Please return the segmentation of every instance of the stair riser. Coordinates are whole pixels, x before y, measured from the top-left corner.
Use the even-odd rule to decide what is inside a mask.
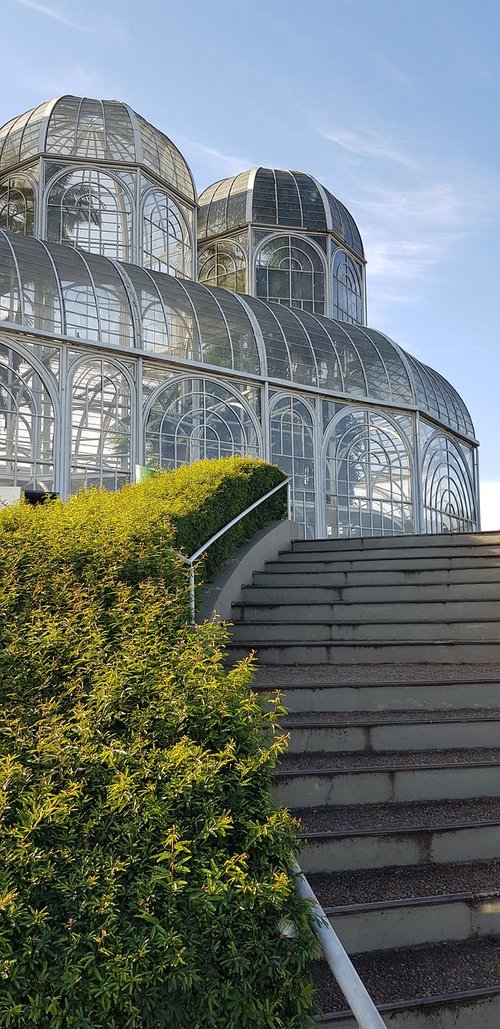
[[[310,808],[315,806],[350,805],[354,802],[377,803],[464,799],[483,797],[497,797],[500,793],[500,765],[488,767],[453,767],[433,769],[417,768],[389,771],[373,769],[352,772],[298,775],[288,778],[276,777],[273,792],[277,804],[288,807]]]
[[[350,642],[402,641],[444,641],[460,639],[461,642],[500,642],[500,621],[452,621],[414,622],[368,622],[355,624],[349,623],[305,622],[301,623],[283,622],[237,623],[232,630],[232,639],[237,643],[246,643],[250,648],[261,643],[291,641],[326,643],[330,641],[335,643]]]
[[[447,721],[432,724],[410,723],[403,725],[354,726],[329,728],[325,727],[317,728],[306,727],[289,729],[285,727],[282,731],[291,733],[287,751],[294,754],[327,751],[331,753],[349,751],[358,752],[434,750],[445,748],[487,747],[499,746],[500,738],[500,721],[454,722]]]
[[[299,863],[306,873],[376,868],[401,865],[411,865],[449,862],[451,854],[454,861],[467,861],[497,858],[500,852],[500,825],[487,825],[445,830],[432,830],[418,829],[400,833],[394,832],[344,835],[337,837],[310,838],[299,850]]]
[[[317,646],[291,642],[286,645],[266,646],[265,644],[258,647],[258,662],[268,665],[327,665],[345,664],[349,665],[390,663],[403,664],[410,662],[417,663],[445,663],[482,664],[487,663],[500,664],[500,643],[490,643],[420,643],[410,646],[403,643],[379,643],[375,645],[366,644],[362,645],[323,644]],[[239,660],[247,656],[252,646],[244,643],[237,645],[231,645],[228,649],[231,662]]]
[[[495,568],[495,581],[482,581],[480,571],[473,571],[474,581],[464,583],[462,572],[456,582],[447,577],[447,573],[438,573],[434,582],[429,579],[431,572],[422,573],[429,582],[416,581],[416,576],[407,576],[403,573],[397,573],[401,581],[394,584],[391,580],[395,577],[381,572],[374,573],[370,576],[359,573],[310,572],[294,571],[288,574],[265,572],[254,573],[254,585],[243,586],[243,602],[271,602],[291,601],[299,602],[308,598],[329,603],[337,600],[358,602],[384,600],[475,600],[500,600],[500,576]]]
[[[312,686],[296,687],[287,691],[286,686],[279,684],[279,688],[283,690],[283,702],[289,711],[294,713],[302,711],[327,711],[332,713],[342,711],[373,711],[403,709],[432,710],[470,708],[477,706],[481,709],[500,707],[500,682],[484,683],[455,683],[451,683],[420,685],[412,683],[381,686]]]
[[[497,1029],[500,1025],[500,995],[493,995],[485,998],[475,998],[468,1001],[460,1001],[421,1006],[404,1010],[382,1011],[383,1018],[388,1028],[393,1029]],[[356,1029],[358,1024],[353,1016],[348,1018],[330,1019],[323,1017],[316,1020],[318,1029]]]
[[[412,621],[416,623],[455,620],[497,619],[500,634],[500,600],[490,601],[486,600],[476,601],[461,600],[441,602],[425,603],[421,597],[420,601],[407,601],[403,598],[398,603],[391,592],[391,602],[380,603],[380,590],[379,597],[371,603],[293,603],[291,597],[287,603],[234,604],[233,609],[234,621],[271,623],[302,622],[317,622],[342,624],[356,622],[385,622]],[[270,598],[272,602],[272,590]]]
[[[419,567],[419,563],[423,561],[431,568],[435,562],[440,561],[449,566],[464,564],[467,567],[471,561],[478,564],[496,564],[500,559],[500,546],[479,548],[465,547],[457,549],[445,546],[431,548],[424,547],[401,550],[391,548],[375,551],[365,551],[347,550],[340,552],[322,552],[311,548],[301,552],[283,552],[275,558],[269,560],[268,564],[292,565],[304,562],[328,564],[333,567],[337,564],[353,564],[361,568],[366,564],[369,568],[373,564],[385,563],[388,567]]]
[[[500,532],[494,532],[451,533],[368,537],[343,539],[329,538],[310,540],[293,540],[292,547],[294,552],[313,550],[340,552],[347,549],[355,549],[359,551],[367,551],[390,548],[396,548],[409,549],[414,547],[439,548],[445,544],[459,550],[463,546],[473,546],[479,549],[493,545],[500,546]]]
[[[382,950],[428,943],[467,939],[471,936],[500,934],[500,898],[477,898],[473,900],[444,900],[439,903],[402,904],[369,910],[364,909],[346,914],[333,913],[327,917],[348,953],[358,953],[378,949]]]

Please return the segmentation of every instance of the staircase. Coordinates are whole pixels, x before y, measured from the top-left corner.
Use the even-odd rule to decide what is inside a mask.
[[[479,533],[445,536],[299,541],[255,575],[234,610],[231,657],[235,659],[255,648],[258,658],[257,689],[282,689],[289,712],[283,726],[291,733],[290,746],[275,779],[276,800],[292,809],[302,822],[300,863],[388,1026],[404,1029],[499,1029],[500,1009],[500,534]],[[321,1029],[354,1029],[355,1023],[329,972],[319,963],[316,972],[319,1003],[325,1014],[316,1020]]]

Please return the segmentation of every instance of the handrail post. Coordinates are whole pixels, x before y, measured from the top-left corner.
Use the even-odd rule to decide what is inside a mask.
[[[194,562],[191,562],[189,566],[189,585],[188,589],[189,593],[190,617],[190,622],[193,627],[195,624],[195,567]]]

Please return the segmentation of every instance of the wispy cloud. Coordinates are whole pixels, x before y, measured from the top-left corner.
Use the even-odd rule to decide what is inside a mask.
[[[5,83],[15,84],[36,98],[35,102],[68,93],[77,95],[113,98],[122,96],[122,88],[119,83],[106,77],[95,69],[76,64],[37,68],[37,67],[20,65],[19,62],[6,58],[5,54],[0,54],[0,72]]]
[[[176,142],[191,161],[195,157],[203,162],[217,178],[233,175],[250,168],[255,163],[247,158],[225,153],[213,147],[187,137],[176,135]]]
[[[58,8],[39,3],[38,0],[14,0],[18,5],[27,8],[76,32],[84,34],[100,34],[107,37],[111,36],[124,42],[128,37],[128,32],[125,26],[114,18],[107,15],[100,18],[97,24],[90,20],[77,20]]]
[[[396,146],[391,140],[378,133],[353,131],[348,129],[341,129],[319,128],[319,133],[322,137],[349,153],[373,159],[392,162],[410,168],[415,168],[415,159]]]
[[[413,81],[411,77],[383,55],[375,52],[368,52],[367,56],[372,60],[375,65],[379,68],[388,79],[404,85],[408,85]]]

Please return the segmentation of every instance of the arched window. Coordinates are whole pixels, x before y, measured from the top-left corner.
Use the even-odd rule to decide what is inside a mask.
[[[271,460],[286,472],[291,481],[293,519],[301,525],[303,537],[314,538],[316,525],[314,444],[314,432],[313,419],[308,407],[297,398],[289,396],[281,396],[274,401],[271,408]]]
[[[473,485],[469,471],[457,444],[443,434],[435,433],[430,438],[424,450],[422,465],[425,530],[430,533],[453,532],[463,532],[477,529],[477,525]]]
[[[256,294],[258,298],[284,304],[317,314],[324,314],[325,275],[322,258],[312,245],[302,238],[287,236],[279,236],[266,241],[258,252],[256,260]]]
[[[180,210],[173,200],[165,193],[158,191],[147,194],[144,204],[142,245],[144,268],[167,273],[176,276],[191,277],[191,250],[188,230]]]
[[[72,382],[72,446],[71,491],[75,492],[83,487],[101,486],[113,491],[130,481],[131,465],[131,399],[130,388],[125,374],[114,364],[101,360],[93,360],[77,366]]]
[[[76,170],[65,173],[51,186],[47,200],[47,240],[67,244],[126,262],[131,259],[132,209],[130,197],[122,183],[108,174],[94,169]]]
[[[333,278],[333,315],[335,319],[346,321],[355,324],[362,324],[364,320],[363,313],[363,303],[362,299],[359,272],[350,257],[342,251],[338,251],[334,257]]]
[[[7,485],[15,485],[30,489],[41,490],[54,488],[54,412],[48,388],[40,374],[24,356],[3,343],[0,347],[0,481]]]
[[[246,261],[243,249],[237,242],[228,239],[212,243],[201,251],[199,255],[199,281],[206,284],[218,286],[238,292],[246,293]]]
[[[350,409],[336,421],[330,433],[327,448],[327,535],[341,537],[391,535],[413,532],[413,517],[410,456],[402,434],[394,424],[375,412]]]
[[[260,448],[255,422],[243,398],[234,394],[220,383],[203,378],[190,378],[177,381],[164,387],[154,400],[146,423],[146,445],[147,463],[160,468],[172,468],[204,458],[211,459],[233,456],[259,456]]]
[[[0,227],[22,235],[33,235],[34,227],[35,198],[33,184],[27,179],[21,176],[14,176],[0,184]]]

